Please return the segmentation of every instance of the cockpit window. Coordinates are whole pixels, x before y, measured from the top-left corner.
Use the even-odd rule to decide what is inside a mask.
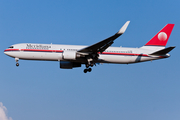
[[[8,47],[11,48],[15,48],[12,46]]]

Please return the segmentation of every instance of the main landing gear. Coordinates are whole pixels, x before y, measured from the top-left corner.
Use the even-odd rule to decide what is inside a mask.
[[[89,64],[86,64],[86,69],[84,69],[84,73],[91,72],[92,70],[93,69],[88,67],[93,67],[95,65],[92,63]]]
[[[91,72],[92,70],[92,68],[86,68],[85,70],[84,68],[84,73]]]
[[[86,57],[87,61],[86,65],[85,63],[86,69],[84,69],[84,73],[91,72],[92,70],[93,69],[88,67],[93,67],[95,64],[96,66],[95,61],[96,60],[97,60],[99,55],[97,54],[92,54],[92,56],[88,56]]]
[[[19,66],[19,62],[18,64],[19,58],[15,58],[17,68]]]

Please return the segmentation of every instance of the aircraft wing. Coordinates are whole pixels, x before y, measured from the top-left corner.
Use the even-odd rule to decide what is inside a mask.
[[[114,43],[114,40],[123,34],[128,26],[130,22],[131,21],[127,21],[118,32],[114,35],[106,39],[92,45],[82,49],[77,52],[89,53],[93,53],[102,52],[104,51],[110,46]]]

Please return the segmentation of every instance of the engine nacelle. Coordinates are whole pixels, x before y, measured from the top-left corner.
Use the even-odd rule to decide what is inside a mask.
[[[64,51],[62,55],[62,58],[65,60],[76,60],[76,51]]]
[[[60,61],[60,68],[65,69],[71,69],[75,67],[81,67],[81,63],[78,63],[66,61]]]

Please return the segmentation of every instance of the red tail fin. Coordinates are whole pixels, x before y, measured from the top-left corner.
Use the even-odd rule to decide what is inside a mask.
[[[171,33],[174,26],[174,24],[167,24],[164,28],[157,33],[149,42],[144,45],[146,46],[166,46],[166,45]]]

